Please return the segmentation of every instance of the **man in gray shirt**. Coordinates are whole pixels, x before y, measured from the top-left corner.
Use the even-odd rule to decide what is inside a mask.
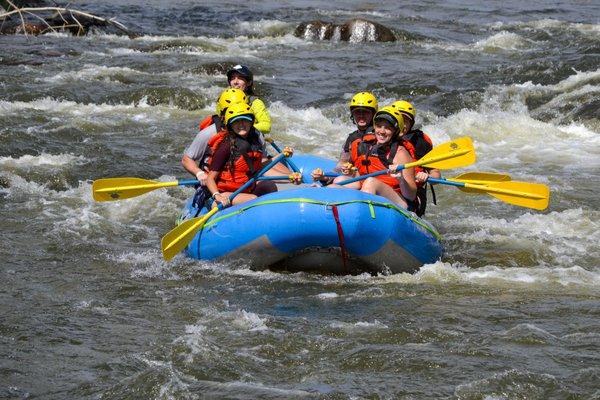
[[[207,154],[208,144],[211,138],[217,134],[217,124],[211,124],[211,125],[201,130],[195,137],[193,141],[186,149],[181,162],[184,168],[198,179],[203,187],[206,183],[207,172],[199,168]],[[262,133],[257,130],[263,153],[267,155],[266,146],[266,142]]]

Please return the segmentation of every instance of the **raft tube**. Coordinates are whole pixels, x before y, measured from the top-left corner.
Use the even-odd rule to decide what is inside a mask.
[[[329,273],[354,273],[367,272],[388,274],[392,273],[413,272],[424,264],[433,263],[441,258],[443,251],[438,231],[426,221],[395,205],[385,198],[351,189],[319,187],[301,187],[286,185],[295,189],[284,190],[266,195],[249,202],[227,208],[214,215],[196,235],[185,250],[186,255],[197,260],[234,262],[238,260],[244,265],[257,269],[269,269],[296,271],[317,271]],[[294,160],[303,170],[303,176],[317,165],[326,170],[334,165],[331,161],[326,165],[318,157],[298,158]],[[207,210],[194,207],[191,199],[186,203],[180,221],[204,214]]]

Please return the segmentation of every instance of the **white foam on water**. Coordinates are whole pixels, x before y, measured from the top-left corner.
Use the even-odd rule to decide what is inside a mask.
[[[220,310],[210,306],[205,308],[201,309],[202,315],[195,324],[186,326],[184,335],[175,339],[174,343],[183,343],[189,351],[186,355],[186,362],[190,363],[194,361],[195,356],[199,356],[205,359],[220,359],[222,354],[231,350],[221,347],[222,340],[217,337],[226,336],[238,336],[253,332],[261,334],[271,330],[267,325],[267,320],[254,313],[241,309],[231,311],[229,310]]]
[[[490,37],[475,42],[473,46],[475,50],[489,51],[492,52],[498,50],[521,50],[529,48],[535,43],[530,40],[526,39],[519,35],[512,32],[502,31]]]
[[[556,120],[540,121],[533,116],[526,103],[528,97],[542,94],[555,96],[538,109],[552,108],[569,96],[577,98],[585,91],[600,91],[600,85],[594,83],[600,74],[600,70],[577,73],[554,85],[545,86],[528,83],[517,85],[493,85],[486,89],[483,101],[477,110],[464,109],[447,117],[430,117],[428,123],[423,126],[423,130],[432,136],[434,143],[443,142],[451,138],[468,135],[474,139],[478,156],[477,167],[481,170],[498,170],[514,168],[526,177],[528,173],[537,175],[547,167],[555,167],[559,166],[585,170],[600,168],[600,134],[591,128],[578,123],[571,122],[566,125],[560,125]]]
[[[75,116],[84,116],[90,114],[112,113],[137,108],[151,107],[146,104],[141,104],[137,106],[132,104],[119,104],[115,105],[90,103],[86,104],[71,101],[59,100],[49,97],[39,99],[28,102],[16,101],[12,102],[0,100],[0,115],[9,115],[23,111],[33,110],[49,112],[65,113],[69,113]]]
[[[597,347],[600,346],[600,333],[594,332],[577,332],[562,336],[561,340],[568,342],[575,345],[582,346],[593,346]]]
[[[391,14],[378,11],[358,10],[344,10],[340,9],[336,10],[316,9],[315,12],[322,15],[330,17],[343,16],[347,16],[352,17],[359,18],[366,15],[371,17],[382,18],[388,18],[396,14]]]
[[[515,326],[502,332],[498,332],[497,335],[505,338],[511,340],[520,340],[535,341],[539,343],[546,343],[552,341],[558,340],[558,337],[535,325],[530,323],[522,323]]]
[[[82,300],[74,305],[74,309],[77,310],[89,310],[101,315],[105,315],[106,316],[111,314],[111,312],[110,308],[106,307],[98,306],[94,306],[95,301],[93,300]]]
[[[47,226],[47,235],[62,240],[67,237],[71,240],[99,243],[104,243],[125,238],[135,238],[136,242],[157,242],[156,238],[158,233],[153,225],[156,221],[174,219],[184,200],[169,195],[170,192],[185,198],[185,193],[177,189],[173,191],[158,190],[136,198],[113,202],[95,202],[92,197],[91,183],[80,181],[78,186],[62,191],[52,190],[43,185],[28,181],[16,175],[10,175],[10,187],[3,189],[7,195],[20,209],[29,210],[41,216]],[[157,254],[124,254],[120,260],[125,263],[128,257],[133,257],[133,263],[143,265],[136,273],[141,275],[164,274],[166,267],[161,264],[162,258]],[[171,271],[167,277],[177,279]]]
[[[194,363],[195,358],[198,356],[203,359],[207,360],[218,359],[222,351],[218,343],[211,335],[207,326],[199,323],[192,325],[186,325],[184,335],[179,337],[174,340],[173,345],[182,344],[187,349],[187,353],[184,356],[184,361],[188,364]]]
[[[260,35],[268,35],[272,36],[279,35],[283,34],[285,31],[289,31],[295,28],[295,26],[287,22],[282,21],[278,20],[270,20],[262,19],[258,21],[240,21],[235,25],[235,29],[245,34]]]
[[[474,48],[474,45],[470,44],[461,43],[455,42],[441,42],[425,41],[420,42],[415,42],[415,44],[427,50],[440,50],[448,52],[462,52],[479,51]]]
[[[324,292],[326,293],[321,293],[315,296],[316,297],[323,300],[328,300],[336,298],[340,297],[338,296],[340,295],[334,292]]]
[[[194,360],[195,356],[199,355],[203,358],[208,359],[218,358],[222,350],[220,349],[219,345],[210,334],[207,326],[201,323],[197,323],[192,325],[186,325],[185,330],[185,334],[175,339],[173,343],[176,344],[183,344],[188,351],[184,358],[185,362],[189,364],[195,361]]]
[[[38,200],[44,196],[47,192],[45,185],[41,185],[37,183],[28,180],[18,175],[8,174],[7,177],[10,183],[9,188],[2,188],[2,193],[6,194],[7,198],[11,200],[15,203],[24,201],[26,203],[25,207],[28,209],[36,208],[32,199],[36,199]]]
[[[600,268],[589,271],[577,266],[565,268],[551,267],[544,265],[529,268],[513,267],[500,267],[491,265],[475,269],[459,264],[452,264],[440,261],[433,264],[426,265],[414,274],[399,274],[375,278],[388,283],[448,285],[446,284],[489,287],[527,292],[532,291],[544,293],[588,293],[592,295],[600,294],[599,284],[600,280]]]
[[[37,170],[41,168],[54,169],[57,167],[69,167],[84,164],[88,160],[82,156],[77,156],[70,154],[61,154],[55,155],[44,153],[37,156],[29,155],[24,155],[18,158],[6,157],[0,157],[0,170],[10,170],[29,171],[33,169]]]
[[[38,78],[35,80],[53,83],[71,82],[73,80],[95,80],[101,78],[108,81],[114,81],[113,77],[116,75],[125,75],[130,76],[148,75],[150,74],[127,67],[110,67],[99,65],[85,64],[82,69],[62,72],[52,76],[42,78]]]
[[[415,42],[415,44],[429,50],[440,50],[448,52],[482,52],[493,53],[501,51],[506,52],[524,53],[539,47],[541,43],[528,39],[514,32],[502,31],[472,43],[448,42],[440,42],[428,40]]]
[[[195,398],[189,390],[189,384],[190,378],[176,368],[172,361],[166,361],[151,359],[143,355],[136,354],[131,357],[140,361],[153,371],[151,375],[158,374],[161,384],[158,391],[157,398],[164,399]],[[141,376],[146,376],[150,372],[146,369],[135,373],[132,377],[128,377],[119,384],[127,384],[127,381],[136,380]]]
[[[277,136],[282,137],[284,141],[289,140],[293,143],[298,143],[299,148],[302,152],[317,155],[329,157],[333,155],[338,156],[342,145],[348,134],[357,128],[344,121],[336,120],[331,120],[323,114],[323,110],[312,107],[298,110],[289,107],[280,100],[271,104],[269,108],[273,123],[272,132],[277,132]]]
[[[511,370],[504,371],[491,374],[489,377],[458,385],[455,390],[454,396],[458,398],[483,398],[487,400],[502,400],[518,398],[530,398],[533,389],[537,389],[551,387],[562,387],[560,381],[552,375],[548,374],[530,372],[526,370],[511,369]],[[488,392],[497,393],[501,393],[501,395],[491,394],[487,394]]]
[[[388,329],[387,325],[375,319],[373,322],[364,321],[360,321],[352,323],[340,321],[336,321],[329,324],[330,327],[334,329],[339,329],[343,330],[347,332],[353,332],[371,330],[375,330]]]
[[[547,214],[535,213],[525,213],[511,220],[473,215],[468,218],[451,219],[447,221],[446,229],[455,234],[450,234],[453,239],[457,239],[466,244],[471,243],[495,243],[496,246],[517,249],[526,249],[537,252],[542,259],[547,258],[541,254],[549,254],[553,265],[565,268],[571,267],[588,259],[600,258],[600,251],[597,244],[600,240],[600,211],[578,209],[565,210],[560,212],[555,211]]]
[[[588,24],[557,20],[548,18],[539,20],[528,21],[524,22],[520,21],[516,22],[498,22],[491,24],[491,28],[500,30],[514,28],[519,28],[527,30],[541,30],[545,31],[563,29],[569,31],[576,31],[588,35],[593,38],[600,39],[600,24]]]
[[[232,319],[232,325],[241,330],[244,330],[252,332],[255,331],[265,331],[269,330],[266,319],[261,318],[256,314],[242,309],[229,314]]]
[[[211,384],[216,390],[220,389],[234,392],[235,393],[248,393],[255,398],[279,398],[283,399],[288,398],[314,398],[314,393],[295,389],[284,389],[266,385],[260,382],[234,381],[228,382],[211,382]]]
[[[226,38],[197,36],[199,37],[189,36],[174,37],[172,36],[143,36],[134,40],[143,42],[154,43],[163,43],[167,44],[175,42],[182,45],[171,47],[160,48],[149,52],[138,49],[123,47],[112,48],[108,50],[109,54],[124,56],[131,55],[143,55],[185,54],[187,55],[204,57],[209,56],[221,56],[224,54],[235,54],[237,58],[259,58],[266,52],[272,52],[276,47],[290,48],[294,49],[301,46],[304,47],[310,45],[305,41],[289,33],[277,36],[269,36],[253,37],[242,34],[234,37]],[[102,36],[112,41],[116,41],[111,36]]]
[[[61,122],[65,124],[55,128],[45,130],[51,132],[57,129],[61,129],[68,124],[76,124],[89,123],[104,126],[120,126],[132,123],[144,125],[153,125],[161,123],[174,117],[185,116],[183,117],[197,116],[197,111],[190,111],[182,110],[173,105],[163,104],[152,106],[148,104],[146,96],[136,103],[124,104],[109,104],[79,103],[71,101],[58,100],[48,97],[27,102],[18,101],[10,102],[0,100],[0,115],[28,114],[33,111],[43,112],[47,119],[57,118],[52,122]],[[103,130],[102,135],[111,135],[110,131]],[[31,129],[31,134],[39,134],[35,129]],[[88,130],[89,134],[93,133]]]
[[[536,86],[539,88],[545,88],[556,91],[560,92],[569,91],[580,87],[586,85],[595,85],[595,89],[600,87],[599,78],[600,80],[600,68],[593,71],[581,71],[573,70],[576,74],[571,75],[565,79],[553,85],[546,86],[542,85]]]
[[[159,249],[159,244],[157,240],[156,245],[156,249],[139,252],[130,251],[119,255],[110,255],[109,260],[121,265],[130,266],[131,270],[130,276],[137,279],[142,278],[150,279],[173,280],[179,280],[183,279],[171,268],[175,265],[164,260]]]

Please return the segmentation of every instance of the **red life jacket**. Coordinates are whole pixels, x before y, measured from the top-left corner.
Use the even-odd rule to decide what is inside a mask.
[[[222,128],[222,123],[221,118],[217,115],[210,115],[206,117],[199,123],[199,130],[202,130],[208,127],[213,124],[215,124],[217,132],[221,130]]]
[[[343,150],[346,151],[350,152],[353,143],[358,141],[358,142],[362,141],[364,136],[370,134],[374,133],[373,126],[371,125],[364,131],[356,130],[349,134],[344,145],[344,146]]]
[[[230,158],[226,163],[224,169],[221,171],[216,183],[219,191],[226,192],[233,192],[238,189],[250,179],[262,166],[262,147],[258,140],[258,136],[255,130],[251,130],[247,140],[234,134],[234,142]],[[209,140],[208,145],[212,156],[222,142],[226,139],[228,134],[226,130],[221,130]],[[253,190],[255,185],[252,185],[243,192],[249,193]],[[233,158],[233,163],[229,162]]]
[[[364,135],[361,141],[357,140],[352,143],[351,154],[351,161],[357,168],[360,175],[365,175],[370,173],[388,169],[392,164],[400,144],[394,140],[391,144],[386,144],[381,146],[377,144],[374,134],[369,133]],[[400,189],[398,180],[387,174],[383,174],[375,177],[380,180],[397,191]]]
[[[418,160],[425,156],[433,147],[432,141],[429,136],[420,130],[412,130],[402,137],[402,144],[407,150],[414,161]],[[421,166],[415,166],[415,174],[419,172],[425,171],[425,168]],[[417,183],[417,187],[421,187],[425,184],[421,182],[422,183]]]

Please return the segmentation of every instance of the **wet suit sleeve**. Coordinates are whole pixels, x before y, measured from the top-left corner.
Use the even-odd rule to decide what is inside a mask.
[[[255,116],[255,120],[254,127],[263,133],[270,133],[271,129],[271,121],[270,116],[265,105],[263,101],[259,99],[254,99],[251,105],[251,109]]]
[[[221,142],[215,151],[211,161],[210,168],[209,166],[210,171],[222,171],[230,157],[230,150],[228,141],[224,140],[225,141]]]

